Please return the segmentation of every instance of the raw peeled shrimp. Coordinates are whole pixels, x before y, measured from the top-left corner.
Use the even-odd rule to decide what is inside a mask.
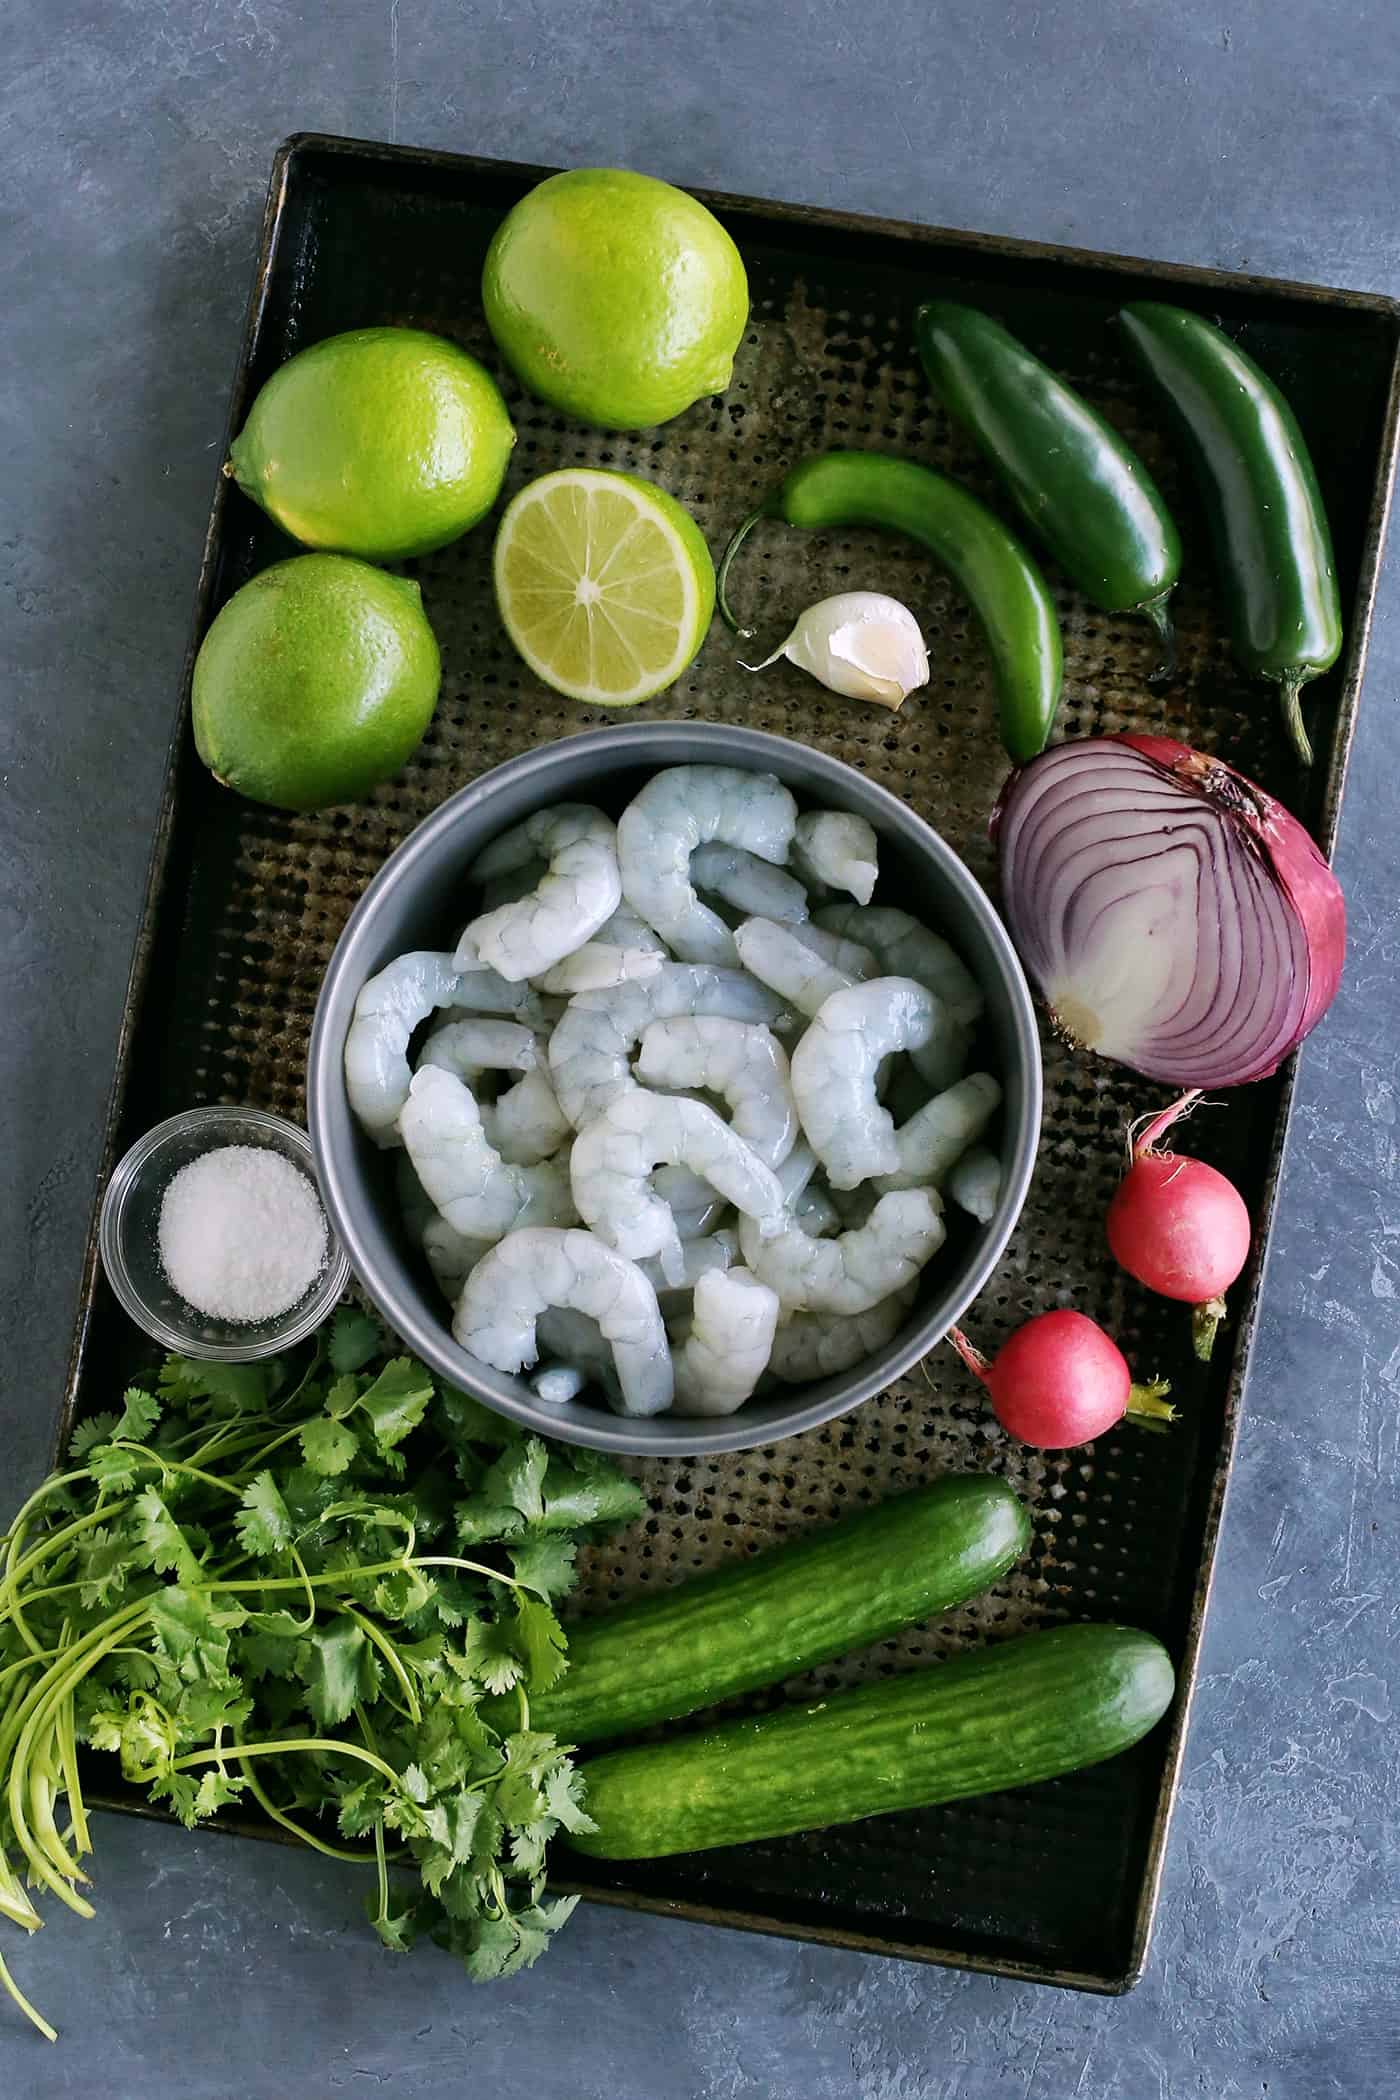
[[[666,946],[654,929],[624,900],[600,929],[596,937],[601,942],[629,949],[640,949],[659,954],[664,961],[670,959]]]
[[[888,906],[864,906],[843,903],[826,906],[816,916],[816,924],[822,929],[869,947],[886,973],[914,978],[936,994],[953,1020],[970,1023],[980,1018],[985,1003],[979,985],[949,944],[903,910]]]
[[[581,1368],[563,1363],[552,1363],[533,1371],[529,1381],[536,1398],[548,1405],[565,1405],[577,1397],[588,1384],[587,1375]]]
[[[859,1314],[848,1315],[808,1312],[794,1313],[781,1323],[774,1338],[768,1369],[783,1383],[800,1384],[846,1372],[881,1348],[895,1335],[916,1295],[916,1285],[909,1285]]]
[[[598,940],[587,942],[533,980],[542,992],[570,997],[581,992],[611,988],[623,983],[652,977],[658,973],[665,959],[665,950],[646,947],[622,947]]]
[[[468,1084],[486,1070],[530,1071],[540,1060],[539,1046],[533,1033],[520,1023],[475,1016],[448,1021],[435,1029],[425,1040],[416,1058],[416,1070],[430,1066],[449,1071]]]
[[[548,1307],[565,1308],[594,1318],[613,1352],[620,1412],[645,1417],[669,1408],[674,1392],[673,1368],[655,1291],[637,1266],[589,1232],[535,1227],[512,1232],[494,1246],[468,1277],[453,1319],[453,1336],[464,1349],[500,1372],[517,1373],[538,1361],[536,1321]]]
[[[895,1051],[912,1050],[929,1041],[940,1019],[940,1003],[929,990],[909,977],[881,977],[836,992],[826,1000],[792,1054],[792,1086],[805,1135],[822,1164],[833,1189],[850,1189],[869,1177],[896,1172],[900,1161],[893,1120],[876,1098],[877,1073],[882,1060]]]
[[[1002,1179],[1001,1161],[989,1148],[974,1145],[959,1158],[948,1175],[947,1190],[954,1202],[980,1223],[989,1223],[999,1201]]]
[[[878,836],[867,820],[849,812],[822,811],[808,813],[798,818],[790,857],[799,874],[815,892],[827,887],[846,891],[862,906],[869,905],[878,876]]]
[[[480,1105],[482,1124],[489,1141],[509,1166],[533,1167],[554,1156],[572,1137],[572,1127],[560,1108],[542,1055],[540,1064],[525,1073],[493,1103]]]
[[[633,1087],[580,1130],[570,1156],[570,1175],[574,1202],[582,1218],[604,1241],[635,1261],[657,1254],[667,1281],[677,1286],[685,1273],[680,1237],[672,1211],[647,1185],[652,1169],[664,1163],[684,1164],[753,1221],[759,1237],[781,1229],[782,1191],[772,1171],[713,1109],[701,1102]]]
[[[567,1139],[571,1128],[561,1114],[545,1069],[546,1047],[529,1029],[518,1023],[474,1017],[446,1022],[428,1037],[418,1055],[416,1068],[437,1067],[453,1074],[476,1093],[476,1079],[487,1070],[517,1071],[523,1076],[492,1103],[477,1103],[486,1139],[508,1165],[533,1166],[552,1156]]]
[[[787,1054],[769,1029],[718,1017],[680,1017],[651,1023],[643,1032],[635,1072],[644,1086],[668,1089],[698,1088],[721,1097],[731,1110],[731,1127],[767,1166],[775,1168],[789,1155],[798,1133],[797,1112],[791,1089]]]
[[[895,1140],[900,1162],[892,1173],[879,1177],[877,1185],[883,1190],[916,1187],[941,1187],[952,1166],[982,1132],[1002,1102],[1002,1089],[990,1074],[976,1072],[933,1097],[896,1131]]]
[[[696,765],[671,768],[651,777],[619,819],[617,841],[623,890],[628,902],[685,962],[731,965],[735,959],[734,939],[722,920],[697,898],[691,875],[691,856],[700,845],[715,840],[747,850],[766,862],[780,864],[786,859],[797,815],[794,798],[775,776],[722,766]]]
[[[452,997],[451,1011],[456,1014],[465,1013],[506,1016],[535,1032],[543,1032],[552,1027],[562,1009],[560,1001],[541,994],[527,982],[512,982],[494,970],[482,967],[471,969],[457,979],[458,988]]]
[[[463,932],[453,961],[463,971],[483,962],[514,982],[538,976],[588,941],[611,916],[622,898],[615,825],[601,811],[586,805],[564,804],[536,813],[489,846],[474,865],[473,879],[483,881],[508,873],[524,861],[543,856],[549,869],[532,891],[473,920]]]
[[[743,1021],[771,1025],[779,1022],[785,1012],[778,998],[742,971],[666,962],[656,976],[573,998],[556,1026],[549,1044],[550,1073],[561,1108],[575,1128],[599,1114],[616,1096],[637,1086],[628,1061],[645,1028],[654,1021],[690,1015],[720,1015]]]
[[[875,973],[874,955],[852,943],[837,944],[850,952],[839,961],[825,957],[807,938],[808,928],[783,926],[769,918],[755,917],[745,920],[735,931],[736,948],[744,967],[757,979],[774,990],[811,1019],[830,996]]]
[[[530,1168],[508,1166],[486,1137],[479,1108],[469,1088],[451,1073],[432,1065],[416,1072],[399,1121],[403,1139],[421,1183],[447,1222],[466,1239],[497,1240],[518,1224],[568,1223],[574,1215],[567,1175],[551,1162]]]
[[[720,1219],[730,1207],[698,1176],[685,1167],[662,1165],[653,1173],[650,1184],[652,1192],[669,1207],[683,1242],[692,1241],[711,1234]]]
[[[934,1093],[944,1090],[963,1074],[974,1028],[985,1007],[981,988],[950,945],[905,911],[887,906],[834,904],[823,908],[815,917],[821,929],[864,943],[874,952],[883,971],[916,979],[939,997],[946,1014],[940,1034],[911,1055],[918,1070]]]
[[[934,1191],[911,1189],[882,1195],[866,1224],[829,1239],[812,1238],[795,1225],[765,1240],[746,1218],[740,1220],[740,1242],[747,1265],[759,1279],[777,1291],[785,1309],[844,1314],[863,1313],[915,1280],[919,1271],[943,1243],[945,1233],[940,1200]]]
[[[682,1272],[676,1282],[667,1280],[657,1257],[648,1257],[638,1264],[660,1296],[669,1293],[692,1291],[702,1276],[731,1269],[737,1260],[737,1237],[729,1232],[681,1239]]]
[[[740,847],[714,840],[697,847],[690,860],[690,879],[695,888],[717,896],[734,911],[746,916],[756,914],[785,923],[804,921],[809,913],[807,891],[792,875]]]
[[[450,956],[440,951],[414,950],[399,956],[360,987],[343,1054],[348,1099],[363,1128],[384,1148],[401,1142],[395,1122],[409,1094],[408,1044],[416,1028],[438,1008],[453,1004],[462,982]]]
[[[734,1412],[750,1398],[769,1362],[780,1311],[778,1295],[743,1267],[726,1272],[715,1270],[701,1276],[695,1286],[693,1314],[674,1354],[675,1411],[692,1416],[723,1416]]]

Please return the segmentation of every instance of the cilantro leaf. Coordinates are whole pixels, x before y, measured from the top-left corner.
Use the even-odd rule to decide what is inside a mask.
[[[519,1536],[524,1531],[524,1521],[516,1507],[493,1500],[483,1494],[469,1497],[457,1504],[455,1514],[455,1527],[459,1544],[468,1547]]]
[[[123,1411],[113,1433],[114,1440],[145,1441],[160,1419],[161,1406],[159,1401],[139,1387],[129,1387],[123,1395]]]
[[[497,1415],[470,1396],[454,1386],[443,1382],[439,1389],[442,1411],[451,1433],[449,1440],[458,1450],[475,1442],[501,1448],[521,1440],[523,1432],[505,1418]]]
[[[80,1600],[85,1609],[110,1605],[125,1587],[130,1561],[130,1540],[125,1530],[97,1527],[79,1543],[77,1566],[81,1583]]]
[[[596,1824],[585,1810],[586,1776],[564,1758],[547,1775],[545,1787],[545,1804],[549,1816],[570,1833],[585,1833],[596,1829]]]
[[[240,1510],[235,1520],[237,1536],[245,1551],[256,1556],[276,1556],[284,1553],[293,1541],[293,1525],[285,1502],[269,1470],[264,1470],[253,1479],[243,1491]]]
[[[223,1687],[230,1682],[229,1649],[231,1630],[241,1624],[245,1613],[240,1608],[220,1609],[209,1595],[174,1583],[161,1588],[151,1600],[149,1607],[152,1634],[157,1650],[173,1664],[180,1679],[190,1683],[204,1677]]]
[[[551,1460],[547,1488],[544,1528],[551,1530],[576,1530],[597,1525],[618,1525],[644,1514],[648,1505],[640,1486],[602,1455],[579,1451],[566,1458],[556,1453]]]
[[[353,1432],[343,1423],[324,1416],[319,1416],[304,1424],[300,1432],[300,1443],[306,1464],[314,1471],[326,1477],[337,1477],[345,1472],[356,1455],[358,1444]]]
[[[384,1348],[385,1340],[384,1332],[377,1321],[358,1307],[342,1306],[335,1314],[330,1333],[327,1352],[332,1368],[339,1374],[353,1373],[359,1370]]]
[[[76,1425],[71,1435],[68,1449],[70,1457],[76,1460],[82,1459],[94,1446],[107,1443],[115,1431],[118,1418],[114,1412],[103,1412],[91,1416]]]
[[[300,1664],[299,1645],[304,1633],[304,1627],[289,1611],[252,1614],[236,1645],[240,1672],[254,1678],[271,1676],[287,1680],[296,1676]]]
[[[366,1898],[365,1905],[369,1921],[382,1942],[394,1952],[406,1952],[410,1950],[417,1936],[417,1907],[412,1901],[399,1911],[379,1908],[377,1896],[372,1895]]]
[[[483,1482],[482,1493],[488,1500],[513,1507],[528,1525],[544,1516],[542,1486],[549,1461],[549,1450],[540,1438],[530,1437],[522,1447],[505,1452],[489,1470]]]
[[[567,1667],[567,1645],[563,1628],[547,1603],[521,1594],[517,1596],[514,1635],[515,1644],[525,1663],[527,1689],[532,1692],[545,1692],[560,1679]]]
[[[214,1814],[220,1808],[238,1803],[246,1788],[246,1779],[228,1771],[221,1772],[212,1766],[201,1777],[195,1798],[194,1813],[198,1819]]]
[[[174,1572],[181,1583],[192,1586],[198,1583],[200,1573],[197,1558],[161,1496],[153,1487],[147,1487],[135,1497],[134,1514],[140,1545],[148,1564],[157,1572]]]
[[[135,1453],[103,1443],[87,1453],[87,1463],[94,1482],[100,1491],[114,1497],[126,1494],[134,1487],[142,1462]]]
[[[314,1719],[324,1728],[334,1728],[347,1719],[358,1701],[373,1694],[378,1677],[369,1643],[361,1627],[346,1614],[338,1614],[326,1624],[315,1629],[304,1641],[298,1667],[307,1691],[307,1702]]]
[[[215,1403],[214,1412],[231,1415],[261,1411],[282,1375],[277,1362],[223,1363],[201,1361],[173,1355],[166,1358],[158,1377],[158,1386],[167,1403],[174,1400],[184,1405],[206,1399]]]
[[[577,1547],[573,1540],[559,1534],[541,1534],[509,1549],[511,1567],[517,1579],[546,1600],[568,1594],[577,1580],[575,1566]]]
[[[462,1663],[468,1674],[480,1680],[488,1692],[500,1695],[510,1690],[525,1676],[525,1665],[511,1641],[508,1630],[498,1622],[475,1618],[468,1625],[462,1649]]]
[[[432,1378],[425,1368],[408,1357],[399,1357],[390,1361],[359,1399],[359,1405],[369,1419],[376,1447],[381,1455],[386,1454],[420,1424],[433,1396]]]
[[[179,1821],[187,1828],[194,1828],[199,1818],[199,1782],[189,1773],[170,1770],[160,1774],[150,1782],[150,1792],[153,1800],[166,1800]]]
[[[333,1420],[341,1421],[353,1413],[359,1402],[360,1390],[360,1380],[351,1374],[346,1374],[337,1378],[328,1391],[325,1401],[326,1411]]]

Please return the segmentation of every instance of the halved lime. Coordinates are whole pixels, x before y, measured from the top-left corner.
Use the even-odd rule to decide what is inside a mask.
[[[495,588],[503,624],[523,659],[545,682],[571,699],[610,706],[633,706],[665,690],[688,668],[704,640],[714,606],[715,574],[708,548],[695,522],[669,493],[638,477],[610,470],[578,468],[548,473],[529,484],[510,502],[499,527],[494,553]]]

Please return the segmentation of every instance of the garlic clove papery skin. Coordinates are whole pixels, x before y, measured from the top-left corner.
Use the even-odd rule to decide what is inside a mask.
[[[819,601],[804,612],[783,644],[761,663],[744,667],[758,671],[785,657],[836,694],[897,709],[909,693],[926,685],[930,676],[927,650],[917,622],[906,606],[891,597],[875,592],[850,592]]]

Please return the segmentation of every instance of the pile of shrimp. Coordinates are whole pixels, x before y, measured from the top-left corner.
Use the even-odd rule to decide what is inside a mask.
[[[381,1146],[401,1148],[399,1191],[405,1220],[451,1306],[455,1340],[486,1366],[530,1378],[539,1400],[564,1406],[592,1388],[624,1415],[728,1415],[773,1381],[795,1385],[850,1370],[894,1336],[945,1237],[944,1194],[983,1223],[996,1206],[1002,1170],[982,1139],[1001,1105],[997,1079],[968,1067],[984,1002],[976,982],[946,941],[901,909],[872,902],[879,875],[877,834],[862,817],[828,810],[803,814],[776,776],[697,764],[655,774],[615,822],[593,806],[563,805],[539,812],[492,842],[469,872],[481,903],[452,952],[414,951],[394,960],[360,990],[344,1056],[349,1099],[363,1127]]]

